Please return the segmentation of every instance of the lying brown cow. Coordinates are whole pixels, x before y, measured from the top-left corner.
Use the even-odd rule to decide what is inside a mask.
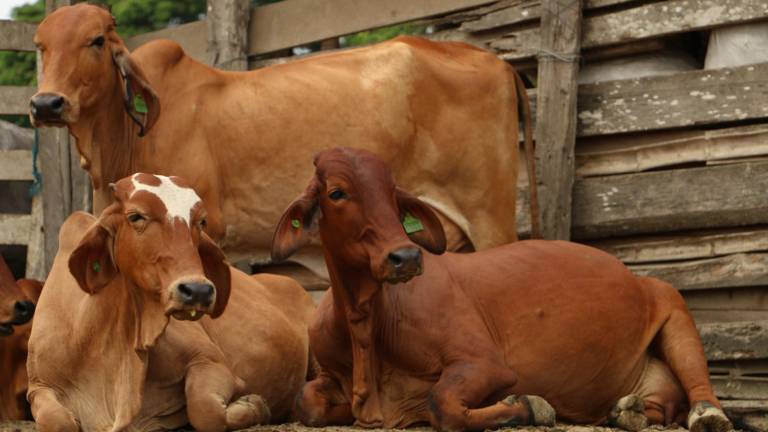
[[[26,401],[27,383],[26,363],[27,355],[27,344],[31,327],[30,320],[34,311],[34,304],[38,298],[43,284],[38,281],[27,279],[14,280],[13,276],[4,259],[0,255],[0,420],[17,420],[28,419],[28,406]]]
[[[130,54],[115,30],[115,22],[107,11],[88,4],[59,8],[38,26],[35,41],[41,50],[44,73],[38,92],[31,100],[31,116],[35,125],[66,126],[74,137],[84,166],[93,179],[95,211],[100,211],[113,200],[106,185],[138,171],[180,176],[189,180],[206,205],[209,216],[207,232],[220,244],[231,261],[249,258],[268,263],[271,236],[276,221],[292,196],[298,195],[311,172],[303,163],[320,150],[341,145],[362,146],[382,156],[392,167],[400,182],[441,213],[449,233],[449,247],[453,249],[469,243],[479,250],[516,240],[515,207],[518,158],[518,104],[522,107],[530,150],[530,125],[526,92],[514,69],[490,53],[459,43],[438,43],[407,36],[369,47],[325,55],[244,73],[223,72],[201,64],[186,55],[177,43],[165,40],[149,42]],[[316,244],[292,258],[320,274],[325,273],[321,250]],[[147,115],[135,112],[132,95],[141,95],[147,106]]]
[[[441,254],[445,248],[445,235],[433,211],[419,200],[395,186],[390,170],[376,156],[360,150],[337,149],[320,153],[315,162],[317,172],[304,193],[285,211],[274,236],[273,255],[278,261],[295,252],[315,230],[319,230],[333,287],[322,299],[310,331],[310,343],[323,372],[307,384],[297,403],[298,416],[308,426],[355,423],[370,427],[402,427],[426,421],[439,430],[475,430],[525,424],[551,424],[554,420],[553,406],[560,419],[578,423],[597,423],[609,420],[634,431],[650,422],[665,424],[683,419],[690,401],[689,427],[695,431],[725,431],[731,427],[712,391],[703,350],[694,324],[678,291],[659,280],[635,277],[616,258],[593,248],[567,242],[531,240],[471,254]]]
[[[28,368],[30,383],[28,398],[40,431],[160,430],[178,428],[189,423],[198,431],[235,429],[284,418],[305,379],[308,365],[307,321],[313,310],[311,299],[297,283],[281,276],[261,275],[252,278],[226,264],[221,250],[202,232],[206,222],[205,211],[196,193],[180,179],[138,173],[116,183],[115,202],[97,219],[85,213],[74,213],[61,228],[59,250],[41,296],[30,340]]]

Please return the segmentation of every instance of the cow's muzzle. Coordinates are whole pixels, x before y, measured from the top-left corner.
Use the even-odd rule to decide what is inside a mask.
[[[177,306],[171,312],[174,318],[185,320],[196,320],[206,313],[210,313],[215,299],[215,288],[210,282],[178,282],[172,290],[172,296]]]
[[[394,250],[387,255],[386,264],[387,269],[386,280],[389,283],[399,283],[406,282],[416,276],[422,274],[422,254],[420,249],[416,247],[406,247]]]
[[[14,333],[14,329],[12,325],[10,324],[0,324],[0,337],[10,336]]]
[[[34,314],[35,308],[35,304],[30,301],[17,301],[14,305],[13,321],[9,324],[18,325],[25,324],[31,320]]]
[[[64,96],[54,93],[38,93],[30,99],[30,117],[33,123],[37,126],[45,125],[60,126],[64,125],[66,122],[64,118],[65,113],[69,107],[69,103]]]

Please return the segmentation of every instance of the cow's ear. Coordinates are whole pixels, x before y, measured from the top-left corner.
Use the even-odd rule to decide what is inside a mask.
[[[272,261],[277,262],[285,260],[307,243],[317,232],[320,215],[319,202],[320,182],[314,177],[304,192],[290,204],[281,217],[273,236],[271,252]]]
[[[442,254],[446,248],[446,239],[444,230],[437,216],[429,205],[421,201],[417,198],[397,187],[396,192],[396,198],[400,214],[400,219],[404,229],[412,241],[418,244],[434,254]]]
[[[206,233],[201,234],[198,250],[206,277],[214,284],[216,293],[214,309],[211,315],[212,318],[217,318],[224,312],[230,296],[231,280],[230,268],[223,252],[215,242]]]
[[[124,86],[124,105],[127,113],[139,126],[139,136],[143,136],[155,125],[160,113],[160,105],[158,97],[150,85],[142,69],[132,58],[129,52],[121,40],[116,35],[110,39],[113,60],[123,80]]]
[[[90,294],[94,294],[109,283],[117,274],[117,270],[113,262],[110,252],[110,245],[113,240],[113,231],[104,225],[100,219],[84,235],[70,256],[68,264],[71,273],[83,291]]]
[[[37,303],[41,294],[43,286],[43,282],[37,280],[29,279],[20,279],[17,281],[17,285],[25,295],[28,298],[35,303]]]

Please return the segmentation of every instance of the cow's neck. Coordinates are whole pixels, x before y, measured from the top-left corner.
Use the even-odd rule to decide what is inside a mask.
[[[108,185],[132,174],[136,171],[141,149],[137,126],[126,113],[124,108],[121,82],[117,78],[110,97],[102,98],[98,105],[81,114],[81,118],[77,123],[70,126],[70,133],[75,137],[77,149],[81,157],[81,165],[89,174],[92,180],[94,197],[94,212],[98,213],[112,201]]]
[[[363,270],[359,272],[349,271],[352,267],[347,265],[326,251],[326,262],[328,267],[336,316],[345,320],[349,330],[353,360],[352,412],[359,424],[366,426],[381,426],[383,419],[379,394],[381,366],[376,344],[375,331],[378,295],[381,288],[380,284],[374,280],[368,271]],[[336,269],[344,269],[343,273]]]
[[[102,402],[107,404],[106,413],[93,413],[94,417],[103,414],[112,417],[114,427],[129,425],[139,413],[142,403],[142,395],[147,372],[149,351],[163,332],[169,320],[165,315],[159,297],[154,300],[119,274],[115,279],[97,293],[93,295],[86,296],[80,305],[75,326],[76,348],[70,351],[78,353],[89,353],[85,356],[94,362],[85,367],[94,385],[112,385],[105,393],[93,393],[111,395],[110,400]]]

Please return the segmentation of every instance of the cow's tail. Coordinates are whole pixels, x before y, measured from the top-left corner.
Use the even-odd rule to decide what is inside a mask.
[[[523,114],[524,130],[524,142],[526,157],[526,161],[529,183],[530,216],[531,222],[531,238],[536,239],[543,238],[541,233],[540,222],[540,213],[538,201],[535,159],[530,105],[528,95],[524,83],[516,70],[510,66],[515,79],[515,87],[517,95],[518,105],[518,112]],[[516,141],[514,145],[520,145]]]

